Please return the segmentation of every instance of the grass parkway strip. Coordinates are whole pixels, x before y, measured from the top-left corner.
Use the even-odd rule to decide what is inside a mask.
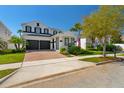
[[[0,64],[7,64],[19,62],[22,62],[24,58],[25,53],[16,53],[14,54],[10,54],[0,55]]]

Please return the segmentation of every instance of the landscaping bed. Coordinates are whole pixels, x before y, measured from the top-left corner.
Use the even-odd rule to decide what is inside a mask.
[[[18,69],[8,69],[6,70],[0,70],[0,79],[10,74],[16,70]]]
[[[94,57],[88,58],[78,59],[81,61],[85,61],[98,63],[101,62],[112,61],[121,60],[121,58],[116,58],[109,56],[107,57]]]
[[[7,64],[19,62],[23,62],[24,57],[25,53],[15,53],[13,54],[8,54],[0,55],[0,64]]]

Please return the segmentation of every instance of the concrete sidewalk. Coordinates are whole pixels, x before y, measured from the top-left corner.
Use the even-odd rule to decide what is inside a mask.
[[[23,67],[30,66],[42,65],[51,64],[63,62],[68,61],[76,60],[82,58],[95,57],[102,56],[100,55],[92,55],[88,56],[78,56],[74,57],[60,58],[55,59],[41,60],[32,61],[30,62],[31,61],[27,62],[23,62]],[[8,64],[0,65],[0,70],[10,69],[14,68],[18,68],[21,67],[22,63],[10,63],[12,64]]]
[[[88,67],[97,65],[95,63],[85,62],[77,60],[78,59],[83,57],[74,57],[76,58],[61,59],[63,60],[59,59],[56,59],[56,63],[54,58],[54,60],[50,60],[46,62],[48,63],[44,63],[45,61],[42,63],[40,62],[35,64],[34,62],[33,64],[29,66],[29,64],[25,64],[25,62],[23,65],[24,67],[18,70],[18,72],[4,82],[0,85],[0,87],[10,87],[15,86],[13,87],[18,87],[17,85],[27,82],[32,81],[36,79],[42,79],[47,77],[47,78],[54,75],[59,75],[60,73],[64,73],[76,70],[82,69]]]

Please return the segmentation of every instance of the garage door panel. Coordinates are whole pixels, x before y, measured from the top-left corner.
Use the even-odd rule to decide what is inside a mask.
[[[29,50],[39,50],[40,49],[41,50],[46,49],[50,49],[50,41],[45,41],[31,40],[27,40],[27,44],[26,49]]]
[[[40,41],[40,47],[41,51],[43,49],[50,49],[50,41]]]
[[[39,41],[37,40],[27,40],[27,44],[26,49],[29,50],[38,50],[39,48]]]

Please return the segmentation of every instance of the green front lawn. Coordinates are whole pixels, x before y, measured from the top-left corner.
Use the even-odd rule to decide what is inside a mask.
[[[117,56],[124,56],[124,54],[120,54]]]
[[[8,69],[6,70],[0,70],[0,79],[8,75],[17,69]]]
[[[10,54],[0,55],[0,64],[7,64],[11,63],[22,62],[24,58],[25,53],[13,53],[15,54]]]
[[[88,58],[80,59],[78,60],[84,61],[93,62],[98,63],[96,62],[101,62],[111,60],[115,60],[115,58],[111,57],[104,57],[106,58],[102,57],[91,57],[93,58]]]
[[[83,56],[90,55],[99,55],[103,54],[103,51],[99,51],[87,50],[89,53],[80,54],[79,56]],[[114,53],[110,51],[106,51],[106,54],[112,54]]]

